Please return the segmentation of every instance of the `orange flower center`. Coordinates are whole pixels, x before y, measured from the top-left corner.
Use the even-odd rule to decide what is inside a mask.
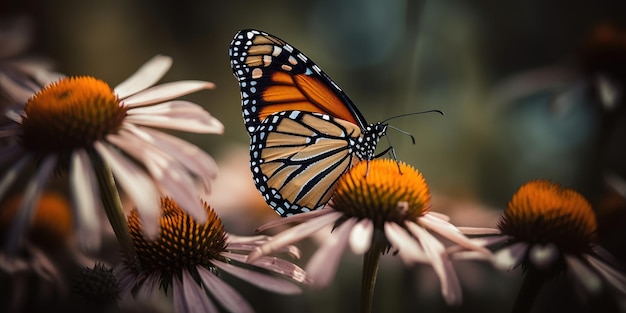
[[[219,255],[226,249],[226,234],[223,229],[222,222],[212,209],[205,203],[203,203],[209,218],[203,223],[199,223],[184,211],[172,200],[168,198],[161,198],[162,215],[160,219],[160,234],[157,240],[146,239],[143,235],[141,222],[137,210],[133,210],[128,219],[129,230],[143,271],[147,274],[156,272],[160,274],[162,287],[165,289],[172,284],[172,276],[181,274],[183,269],[192,271],[197,266],[203,266],[210,269],[214,268],[209,261],[213,259],[225,259]]]
[[[521,187],[513,197],[503,215],[498,226],[502,233],[512,236],[514,240],[535,243],[554,243],[563,251],[576,253],[586,251],[594,239],[597,227],[595,215],[588,201],[575,191],[544,180],[530,181]]]
[[[29,149],[45,153],[65,151],[78,147],[85,147],[117,130],[126,115],[127,107],[121,106],[117,97],[109,85],[102,81],[88,76],[64,78],[48,85],[31,97],[25,106],[25,116],[22,123],[23,131],[23,144]]]
[[[430,195],[429,188],[420,172],[411,166],[404,163],[386,159],[377,159],[367,162],[359,162],[342,176],[338,181],[335,193],[332,199],[334,209],[343,212],[347,215],[363,218],[371,219],[377,227],[383,228],[384,221],[392,221],[401,224],[405,220],[415,220],[427,212],[430,204]]]

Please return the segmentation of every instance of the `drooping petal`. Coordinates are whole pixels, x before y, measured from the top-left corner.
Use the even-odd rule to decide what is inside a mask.
[[[565,255],[565,260],[572,275],[585,289],[588,292],[592,294],[597,294],[601,291],[602,287],[602,283],[601,278],[576,257],[574,256]]]
[[[350,233],[350,246],[354,254],[363,254],[368,251],[370,247],[373,234],[374,228],[373,222],[369,219],[362,219],[355,225]]]
[[[49,155],[43,158],[43,159],[38,167],[36,175],[28,182],[20,205],[12,222],[6,239],[5,250],[9,256],[13,256],[17,249],[21,239],[25,234],[26,228],[28,227],[33,215],[34,209],[40,198],[42,192],[50,176],[57,164],[58,157],[55,155]]]
[[[151,179],[140,169],[115,150],[108,146],[100,142],[95,142],[94,146],[98,153],[107,163],[110,167],[117,181],[128,195],[137,207],[142,221],[142,227],[145,235],[149,238],[156,238],[159,232],[159,225],[158,221],[160,216],[159,194]]]
[[[216,134],[222,134],[224,129],[223,124],[216,118],[196,104],[185,101],[174,101],[155,105],[133,109],[128,111],[128,116],[126,116],[125,121],[131,123],[154,127],[178,130],[197,133]],[[192,105],[201,110],[189,110],[188,107]]]
[[[325,208],[303,213],[297,214],[290,216],[282,218],[277,219],[269,222],[259,227],[254,231],[261,232],[271,228],[290,223],[294,223],[312,220],[315,217],[336,212],[338,212],[333,209],[329,208],[325,207]]]
[[[252,313],[254,311],[250,305],[234,288],[227,284],[210,271],[200,265],[197,268],[199,275],[203,282],[208,292],[212,293],[215,299],[228,311],[233,312]]]
[[[139,106],[160,103],[204,89],[212,89],[216,86],[211,82],[191,80],[184,81],[179,81],[161,84],[142,91],[123,100],[123,104],[131,108]]]
[[[426,254],[431,261],[433,268],[441,281],[441,291],[445,300],[448,305],[459,305],[462,301],[462,293],[459,281],[450,261],[444,253],[445,249],[442,243],[422,227],[414,223],[405,223],[413,235],[418,238]]]
[[[385,222],[384,227],[385,235],[393,247],[398,250],[398,255],[405,264],[409,265],[417,262],[430,263],[429,259],[423,250],[418,244],[415,238],[409,235],[401,226],[394,222]]]
[[[220,254],[235,261],[243,263],[248,263],[253,265],[285,276],[293,280],[303,283],[307,283],[306,272],[298,266],[285,260],[279,258],[267,256],[262,256],[253,261],[249,262],[247,256],[239,254],[227,252],[224,252]]]
[[[282,294],[300,294],[302,290],[298,286],[286,280],[258,272],[234,266],[234,265],[215,260],[210,261],[220,269],[236,277],[260,288]]]
[[[275,236],[267,243],[259,247],[249,254],[248,258],[248,262],[251,262],[263,255],[267,255],[276,251],[285,245],[289,245],[316,232],[341,217],[342,213],[334,211],[322,216],[315,218],[286,230]]]
[[[107,136],[107,140],[120,148],[138,160],[144,165],[151,175],[154,181],[159,187],[163,193],[170,197],[197,221],[205,221],[207,217],[206,211],[205,211],[196,192],[194,183],[188,172],[184,170],[180,164],[169,155],[147,144],[130,132],[122,131],[116,135],[112,134]]]
[[[74,205],[74,211],[78,221],[77,225],[78,229],[77,233],[79,241],[85,250],[91,251],[99,248],[101,240],[101,225],[96,211],[100,208],[100,195],[92,165],[86,152],[82,149],[76,149],[71,156],[71,161],[69,173],[70,179],[70,188]]]
[[[114,89],[115,94],[121,99],[123,99],[136,93],[152,86],[158,82],[167,72],[170,68],[173,62],[172,57],[161,55],[157,55],[143,65],[132,75],[124,81],[117,85]]]
[[[198,312],[217,313],[219,312],[215,305],[211,301],[208,296],[193,278],[189,272],[186,269],[182,271],[182,277],[179,278],[175,276],[173,278],[173,288],[172,290],[173,294],[174,306],[176,313],[194,313]]]
[[[419,218],[419,222],[428,228],[436,232],[442,236],[467,249],[473,250],[487,254],[490,254],[489,250],[480,245],[476,245],[473,241],[465,236],[453,225],[449,223],[434,216],[430,215],[432,213],[428,213],[423,216]]]
[[[501,249],[494,254],[494,265],[498,268],[502,270],[510,270],[518,266],[522,261],[527,249],[528,249],[528,244],[524,242],[518,242],[506,247]]]
[[[309,261],[305,269],[312,282],[311,283],[312,286],[320,288],[327,286],[335,275],[341,257],[348,242],[350,231],[356,222],[356,218],[350,218],[342,223],[339,227],[335,229],[331,235],[327,237],[325,242],[321,245]]]

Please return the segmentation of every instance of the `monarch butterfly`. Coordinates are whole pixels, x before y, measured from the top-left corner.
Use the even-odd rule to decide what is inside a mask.
[[[250,138],[250,165],[255,185],[269,206],[282,216],[288,216],[321,208],[328,202],[334,191],[334,187],[340,176],[356,162],[375,158],[375,149],[380,138],[386,134],[388,124],[382,123],[368,124],[355,105],[330,77],[326,74],[310,59],[298,50],[279,38],[258,30],[240,30],[234,37],[229,50],[231,67],[240,87],[244,122]]]

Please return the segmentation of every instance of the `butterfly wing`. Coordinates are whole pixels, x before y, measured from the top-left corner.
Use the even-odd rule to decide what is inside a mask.
[[[298,50],[275,36],[256,30],[241,30],[234,37],[229,50],[231,65],[234,74],[238,80],[241,92],[244,122],[248,133],[252,136],[262,121],[272,114],[292,110],[321,113],[350,122],[363,129],[367,126],[365,119],[345,93],[310,59]]]
[[[255,184],[269,205],[282,216],[286,216],[321,208],[327,203],[334,192],[334,186],[341,175],[355,162],[359,161],[352,152],[352,142],[361,135],[360,128],[352,123],[323,114],[299,111],[286,111],[273,114],[264,119],[251,137],[251,167]]]

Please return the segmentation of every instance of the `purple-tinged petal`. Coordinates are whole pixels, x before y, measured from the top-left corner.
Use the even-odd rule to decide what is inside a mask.
[[[7,93],[10,98],[16,102],[21,104],[25,104],[30,98],[30,97],[34,95],[34,91],[20,84],[13,79],[9,78],[6,74],[0,72],[0,86],[5,93]]]
[[[238,262],[251,264],[257,267],[265,269],[287,277],[298,282],[304,283],[308,283],[306,276],[306,272],[298,266],[285,260],[279,258],[267,256],[262,256],[255,260],[248,263],[248,256],[244,255],[227,252],[223,252],[221,255]]]
[[[206,312],[210,313],[214,312],[217,313],[219,312],[215,305],[211,301],[208,296],[193,278],[185,268],[182,272],[182,276],[180,279],[174,275],[173,280],[173,287],[172,289],[174,302],[174,306],[176,313],[189,313]]]
[[[578,257],[566,255],[565,259],[570,271],[572,275],[585,289],[589,293],[597,295],[601,291],[602,287],[602,282],[599,276],[595,273],[586,265],[577,258]]]
[[[70,168],[69,172],[71,193],[74,205],[74,211],[78,221],[77,225],[78,229],[78,239],[85,250],[92,251],[100,247],[101,240],[101,225],[96,210],[100,209],[100,197],[95,175],[93,168],[88,155],[83,149],[76,149],[72,154]]]
[[[47,155],[41,162],[38,167],[36,175],[28,182],[20,205],[9,229],[6,240],[5,249],[8,256],[13,256],[17,249],[21,239],[24,235],[32,219],[33,213],[35,209],[35,205],[39,202],[42,192],[49,178],[56,166],[58,157],[55,155]]]
[[[156,238],[159,233],[159,222],[160,215],[159,194],[153,182],[144,172],[114,149],[101,142],[95,142],[94,147],[99,154],[106,162],[110,167],[117,181],[137,207],[141,220],[144,234],[149,238]]]
[[[267,223],[261,226],[254,231],[261,232],[271,228],[290,223],[294,222],[292,223],[307,221],[319,216],[336,212],[333,208],[325,208],[303,213],[297,214],[290,216],[278,219]]]
[[[251,251],[255,250],[258,246],[263,244],[269,240],[267,240],[261,243],[229,243],[227,249],[227,250],[238,251]],[[299,259],[301,256],[301,252],[299,248],[293,245],[287,245],[276,251],[276,252],[281,253],[285,253],[289,254],[292,258]]]
[[[422,248],[418,244],[415,238],[410,235],[407,231],[395,222],[385,222],[384,226],[385,236],[393,247],[398,250],[398,255],[404,263],[408,265],[416,262],[431,263]]]
[[[138,106],[154,104],[163,102],[182,96],[204,89],[212,89],[216,86],[211,82],[191,80],[187,80],[185,81],[179,81],[161,84],[142,91],[123,100],[122,103],[129,108],[133,108]]]
[[[234,265],[214,260],[210,261],[220,269],[228,273],[257,287],[277,293],[284,294],[300,294],[301,291],[300,287],[286,280],[258,272],[234,266]]]
[[[506,247],[501,249],[494,254],[494,264],[498,269],[503,270],[510,270],[518,266],[522,262],[528,248],[528,244],[524,242],[518,242]]]
[[[251,262],[263,255],[266,255],[274,252],[278,250],[282,247],[293,243],[312,234],[328,225],[332,223],[342,216],[342,213],[334,211],[319,217],[315,218],[284,231],[275,236],[267,243],[259,247],[249,254],[248,261]]]
[[[356,222],[356,218],[350,218],[345,221],[337,228],[333,232],[319,248],[311,258],[305,269],[309,278],[311,279],[311,285],[320,288],[327,286],[335,275],[341,257],[348,242],[350,232]]]
[[[458,279],[450,261],[444,253],[445,249],[442,243],[421,226],[411,222],[407,222],[406,225],[411,233],[418,238],[423,248],[425,253],[430,260],[434,269],[440,280],[441,284],[441,291],[445,300],[448,305],[459,305],[462,301],[462,293],[459,280]]]
[[[114,89],[114,92],[121,100],[127,97],[152,86],[158,82],[167,72],[170,68],[173,61],[171,57],[161,55],[157,55],[143,65],[132,75],[124,81],[117,85]]]
[[[350,234],[350,246],[354,254],[363,254],[368,251],[371,245],[372,235],[373,237],[374,227],[373,222],[369,219],[361,219],[353,228]]]
[[[113,268],[113,272],[117,282],[120,297],[123,297],[130,293],[136,282],[137,277],[135,272],[126,264],[122,262],[117,265]]]
[[[224,129],[223,125],[218,119],[214,117],[208,112],[204,110],[189,111],[184,108],[179,109],[170,105],[174,102],[163,103],[150,106],[137,108],[128,111],[129,114],[125,117],[125,122],[147,126],[184,131],[196,133],[215,134],[222,134]],[[198,108],[202,108],[195,104],[191,103]]]
[[[207,291],[211,293],[214,297],[227,311],[231,312],[252,313],[254,311],[248,302],[232,287],[224,282],[213,273],[202,266],[198,266],[197,268],[199,275],[203,282]]]
[[[469,250],[473,250],[487,254],[490,254],[490,251],[480,245],[476,245],[473,241],[462,234],[455,226],[451,224],[446,221],[442,220],[427,213],[419,218],[419,222],[423,224],[423,225],[455,243]]]

